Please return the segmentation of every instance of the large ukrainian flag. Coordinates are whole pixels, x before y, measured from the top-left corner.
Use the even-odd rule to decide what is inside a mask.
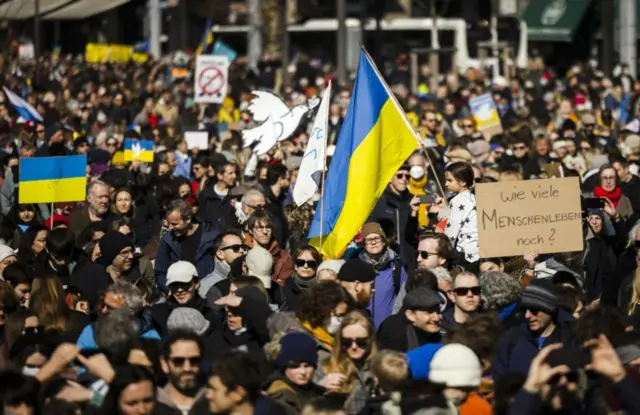
[[[383,192],[398,169],[419,146],[416,134],[402,109],[386,84],[366,51],[361,50],[355,84],[348,110],[337,141],[337,145],[323,189],[323,206],[317,208],[309,234],[311,244],[317,247],[327,258],[339,258],[365,222]],[[319,243],[322,232],[322,244]]]
[[[19,203],[48,203],[82,201],[86,199],[86,171],[87,159],[86,155],[76,155],[74,156],[27,158],[21,158],[19,169]]]

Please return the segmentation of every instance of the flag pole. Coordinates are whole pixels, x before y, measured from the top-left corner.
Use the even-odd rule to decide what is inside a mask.
[[[321,178],[320,201],[320,230],[319,243],[321,254],[324,258],[323,252],[324,252],[322,245],[323,239],[323,233],[324,211],[324,189],[326,170],[326,161],[328,142],[328,124],[325,129],[326,137],[323,137],[323,150],[322,169]],[[330,80],[327,88],[331,89],[332,85]],[[330,95],[328,98],[330,99]]]
[[[52,230],[54,226],[54,222],[53,218],[54,214],[54,202],[52,201],[51,203],[50,218],[51,219],[50,228]]]
[[[390,97],[399,109],[403,119],[412,132],[420,148],[428,161],[435,180],[443,198],[446,198],[446,195],[441,184],[436,172],[435,167],[423,144],[421,138],[415,130],[408,119],[404,110],[393,93],[390,89],[365,47],[361,44],[362,51],[370,62],[373,69],[382,82]]]

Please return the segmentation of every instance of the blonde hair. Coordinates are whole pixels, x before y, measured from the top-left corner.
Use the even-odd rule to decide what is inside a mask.
[[[521,172],[513,171],[502,171],[499,176],[499,180],[500,182],[513,181],[519,181],[523,180],[523,175]]]
[[[409,368],[406,356],[401,352],[389,350],[382,350],[375,355],[371,360],[370,368],[377,382],[378,387],[385,392],[393,391],[409,378]]]
[[[342,331],[347,327],[353,325],[358,324],[366,330],[368,334],[370,342],[370,347],[366,360],[369,361],[376,355],[375,334],[376,332],[371,319],[361,311],[355,310],[348,313],[344,318],[337,333],[334,347],[333,347],[331,356],[326,360],[322,366],[325,373],[339,373],[345,376],[346,380],[338,392],[342,394],[349,394],[355,389],[357,382],[357,378],[356,374],[357,370],[355,365],[348,355],[346,350],[343,349],[342,340]]]
[[[640,267],[637,267],[635,271],[632,286],[632,294],[631,299],[628,306],[628,314],[630,317],[633,313],[637,305],[640,304]]]

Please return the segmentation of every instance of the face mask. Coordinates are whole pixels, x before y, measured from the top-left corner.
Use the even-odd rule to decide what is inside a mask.
[[[26,376],[35,377],[39,371],[40,369],[36,367],[23,367],[22,372],[22,374]]]
[[[338,331],[340,326],[342,322],[343,317],[331,316],[329,323],[326,326],[327,331],[331,334],[333,335]]]
[[[412,166],[410,169],[410,175],[412,178],[417,180],[422,178],[425,174],[425,170],[424,167],[415,165],[417,166]]]

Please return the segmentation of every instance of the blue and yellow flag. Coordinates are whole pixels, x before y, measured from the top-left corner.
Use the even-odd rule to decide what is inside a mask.
[[[19,169],[19,203],[46,203],[82,201],[86,199],[86,177],[87,155],[75,155],[73,156],[29,158],[21,158]]]
[[[408,119],[365,50],[361,50],[353,93],[324,185],[322,201],[322,208],[318,207],[309,232],[309,238],[312,245],[317,247],[327,258],[339,258],[370,215],[377,201],[398,169],[418,147],[418,139]]]
[[[130,161],[153,162],[154,158],[154,142],[151,140],[145,140],[125,139],[124,144],[124,161]]]
[[[212,23],[211,19],[207,19],[207,21],[205,24],[205,29],[202,40],[196,49],[194,53],[195,55],[199,55],[207,53],[209,49],[214,43],[214,36],[212,30]]]

